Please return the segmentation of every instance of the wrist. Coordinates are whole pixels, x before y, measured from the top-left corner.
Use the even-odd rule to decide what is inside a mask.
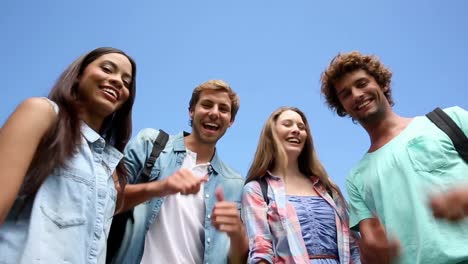
[[[246,237],[245,230],[244,226],[241,224],[238,231],[228,234],[229,238],[230,238],[231,244],[240,245],[245,244],[247,241]]]

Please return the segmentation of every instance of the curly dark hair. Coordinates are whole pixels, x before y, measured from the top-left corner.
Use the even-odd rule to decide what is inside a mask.
[[[391,94],[391,89],[390,85],[391,81],[392,73],[388,68],[384,66],[377,56],[371,55],[364,55],[357,51],[353,51],[348,53],[340,53],[332,59],[328,67],[321,75],[321,92],[325,98],[328,107],[334,111],[340,116],[346,116],[347,114],[339,100],[336,91],[335,84],[346,74],[360,69],[364,70],[373,77],[381,88],[387,87],[388,89],[384,93],[390,105],[393,106],[394,104]]]

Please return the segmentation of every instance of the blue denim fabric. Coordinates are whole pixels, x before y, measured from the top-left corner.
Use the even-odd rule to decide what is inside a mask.
[[[223,163],[215,152],[215,154],[211,162],[210,173],[208,182],[204,184],[205,204],[205,230],[204,263],[227,263],[230,242],[228,236],[224,233],[219,232],[211,225],[210,218],[213,207],[216,202],[215,191],[217,186],[221,186],[223,190],[225,200],[236,202],[240,211],[241,194],[244,181],[242,176]],[[123,240],[122,247],[114,259],[114,263],[140,263],[143,253],[146,233],[154,221],[161,208],[164,198],[154,198],[149,201],[139,205],[134,210],[134,223],[128,223],[126,233]],[[128,144],[124,153],[124,159],[130,175],[129,183],[139,183],[138,175],[141,173],[146,160],[150,155],[154,141],[160,131],[152,129],[144,129],[132,140]],[[184,144],[184,136],[186,134],[182,132],[174,136],[170,136],[169,140],[156,162],[151,172],[150,180],[161,180],[171,175],[180,168],[186,155],[186,148]]]
[[[83,123],[82,128],[82,142],[73,158],[67,164],[67,169],[56,169],[43,183],[33,201],[26,206],[18,216],[18,212],[21,199],[17,199],[5,222],[0,227],[0,263],[16,264],[21,263],[27,264],[36,263],[105,263],[106,242],[116,202],[116,191],[112,176],[112,172],[124,155],[108,144],[93,130]]]

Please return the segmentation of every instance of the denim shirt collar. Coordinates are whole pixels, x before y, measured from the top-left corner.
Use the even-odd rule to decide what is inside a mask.
[[[106,142],[105,141],[98,133],[88,126],[85,122],[81,122],[81,128],[82,134],[86,140],[90,143],[94,143],[100,139],[101,139],[102,142]]]
[[[179,133],[174,137],[174,139],[173,148],[174,152],[186,152],[186,147],[184,143],[184,137],[190,135],[190,133],[184,131]],[[215,176],[221,172],[221,167],[220,160],[217,153],[216,149],[215,147],[215,152],[213,157],[211,161],[210,160],[210,165],[209,170],[213,170]]]
[[[104,156],[104,160],[108,165],[108,166],[112,168],[116,166],[120,161],[123,157],[123,153],[118,150],[113,146],[107,143],[104,138],[91,128],[83,121],[81,124],[81,131],[83,136],[89,144],[93,145],[94,148],[100,146],[104,151],[107,155]]]

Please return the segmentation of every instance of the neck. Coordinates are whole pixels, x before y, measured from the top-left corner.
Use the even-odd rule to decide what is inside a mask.
[[[401,133],[407,126],[411,122],[411,118],[402,117],[398,115],[391,110],[383,116],[378,120],[363,124],[362,122],[361,124],[368,134],[371,142],[371,145],[368,152],[372,152],[378,149],[387,143]]]
[[[99,117],[92,116],[86,113],[82,113],[80,116],[81,119],[91,128],[98,133],[100,132],[102,125],[104,119]]]
[[[284,181],[288,178],[297,177],[303,177],[303,176],[302,172],[300,172],[297,160],[297,157],[291,157],[289,158],[285,168],[283,169],[277,166],[271,171],[273,175],[283,178]],[[288,162],[290,161],[295,161],[293,162]]]
[[[197,153],[197,159],[196,164],[202,163],[206,163],[211,161],[214,155],[215,151],[215,145],[213,144],[204,144],[195,138],[193,134],[189,134],[191,135],[185,137],[184,139],[184,143],[187,149],[188,149],[193,152]]]

